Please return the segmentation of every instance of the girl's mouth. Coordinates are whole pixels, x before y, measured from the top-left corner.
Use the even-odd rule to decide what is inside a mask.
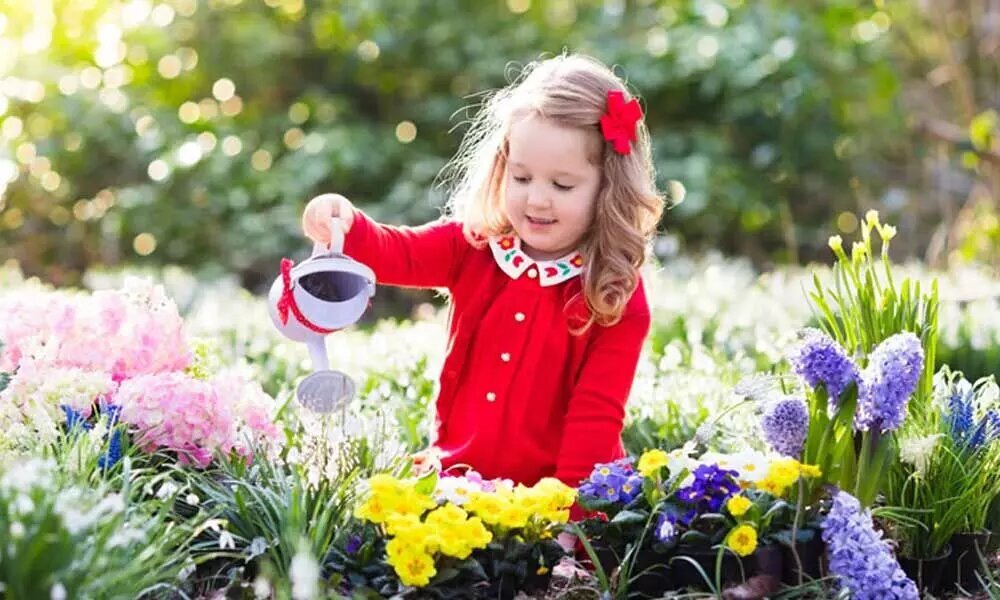
[[[558,221],[555,219],[550,219],[536,218],[526,214],[526,218],[530,224],[539,226],[550,225],[554,224]]]

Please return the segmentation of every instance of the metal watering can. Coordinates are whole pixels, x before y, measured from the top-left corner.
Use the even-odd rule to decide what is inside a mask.
[[[343,254],[344,234],[340,219],[334,216],[330,223],[331,239],[329,248],[317,242],[310,258],[297,265],[285,257],[281,262],[281,272],[272,285],[268,297],[268,310],[274,325],[286,338],[307,344],[314,371],[300,382],[296,391],[296,397],[303,406],[317,412],[329,413],[350,401],[355,394],[355,384],[346,374],[330,369],[325,343],[327,335],[356,323],[366,311],[375,292],[375,274],[369,267]]]

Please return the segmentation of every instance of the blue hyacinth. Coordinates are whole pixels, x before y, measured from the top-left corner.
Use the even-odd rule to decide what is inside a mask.
[[[908,401],[916,389],[924,369],[924,354],[920,339],[912,333],[906,332],[891,336],[879,344],[870,354],[868,365],[861,374],[857,411],[855,417],[855,428],[864,431],[875,429],[882,431],[891,431],[900,427],[905,419]]]
[[[835,494],[830,512],[822,524],[822,538],[827,545],[830,571],[837,577],[841,586],[848,589],[853,600],[919,600],[919,595],[916,585],[902,571],[889,545],[874,528],[869,510],[862,510],[859,500],[847,493],[840,491]]]
[[[767,405],[761,419],[761,426],[765,440],[774,450],[786,456],[798,458],[801,453],[808,432],[809,420],[808,408],[804,400],[798,397],[785,396]]]
[[[93,424],[87,421],[81,412],[65,404],[59,405],[65,416],[67,430],[71,431],[77,428],[84,430],[90,430],[93,428]]]
[[[122,458],[122,432],[120,428],[115,428],[111,433],[107,451],[98,457],[98,466],[103,469],[108,469],[114,466]]]
[[[977,450],[1000,437],[1000,414],[994,409],[989,410],[977,421],[976,416],[976,390],[966,379],[960,379],[949,383],[947,406],[945,421],[949,434],[959,447],[973,451]]]
[[[588,479],[582,483],[578,490],[580,494],[595,499],[602,499],[614,503],[627,504],[633,500],[641,493],[643,477],[635,471],[630,459],[625,458],[613,462],[596,465]]]
[[[814,388],[823,385],[831,402],[836,404],[840,396],[850,383],[857,380],[858,370],[856,365],[837,342],[818,329],[808,328],[800,332],[801,340],[793,349],[788,358],[795,373],[804,379],[810,387]]]

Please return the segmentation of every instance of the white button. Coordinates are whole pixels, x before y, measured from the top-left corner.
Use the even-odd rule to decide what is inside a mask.
[[[532,268],[527,271],[527,273],[528,277],[533,279],[537,277],[538,273],[536,269]]]
[[[510,353],[503,352],[500,356],[501,360],[504,362],[508,362],[512,359]]]
[[[515,320],[519,322],[523,322],[526,318],[523,312],[517,312],[514,316]]]
[[[492,392],[487,392],[486,397],[487,401],[492,402],[496,401],[496,394]]]

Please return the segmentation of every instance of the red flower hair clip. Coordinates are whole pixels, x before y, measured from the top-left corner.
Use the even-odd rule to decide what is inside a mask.
[[[635,98],[625,103],[623,91],[613,90],[608,92],[608,112],[601,116],[600,121],[601,130],[605,140],[612,142],[614,150],[619,153],[625,155],[629,154],[631,150],[631,142],[636,141],[636,123],[643,117],[641,107]]]

